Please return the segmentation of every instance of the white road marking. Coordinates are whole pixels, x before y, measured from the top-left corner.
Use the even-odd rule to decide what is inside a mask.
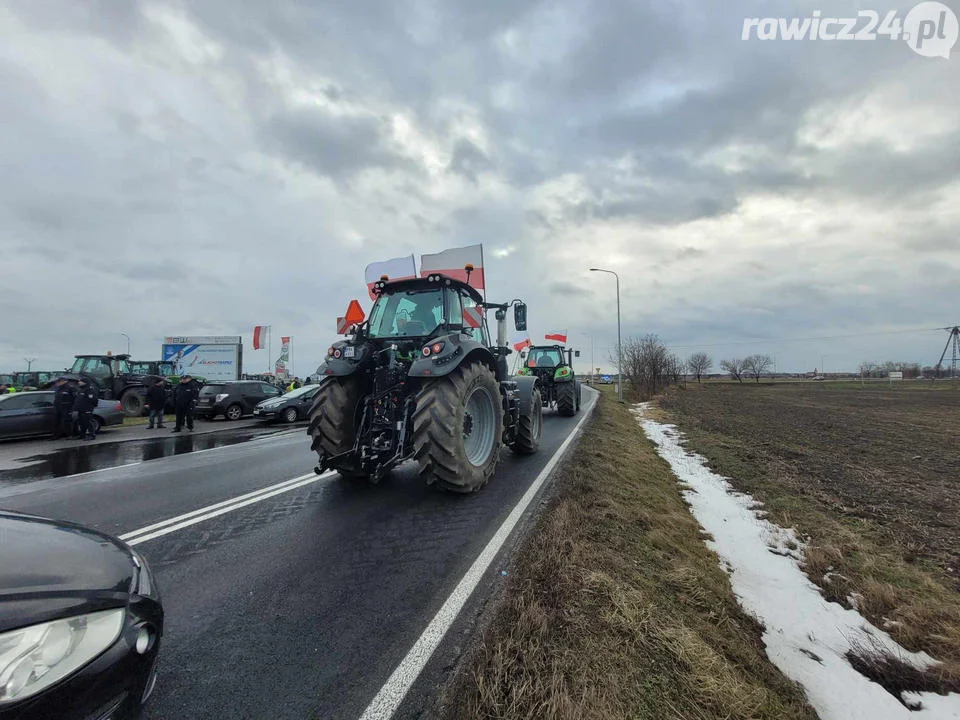
[[[331,471],[320,475],[311,472],[302,476],[208,506],[129,532],[119,537],[130,545],[136,545],[171,533],[207,520],[310,484],[335,474]]]
[[[596,404],[595,400],[522,497],[471,566],[437,613],[363,713],[360,720],[390,720],[445,635],[456,619],[474,590],[522,516],[586,421],[590,416]]]

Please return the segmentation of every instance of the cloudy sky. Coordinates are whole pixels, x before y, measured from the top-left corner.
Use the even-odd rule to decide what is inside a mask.
[[[248,347],[255,323],[293,337],[297,374],[315,369],[350,298],[364,296],[363,269],[371,261],[483,242],[490,299],[525,298],[534,338],[561,328],[589,354],[591,332],[601,365],[617,337],[614,278],[587,271],[595,265],[620,271],[624,335],[654,332],[685,356],[702,346],[717,359],[756,352],[776,354],[780,370],[849,369],[865,358],[936,362],[947,334],[923,329],[960,322],[960,45],[951,59],[920,57],[904,41],[844,42],[741,41],[744,17],[853,16],[863,9],[907,11],[913,3],[643,0],[183,0],[6,0],[0,12],[0,219],[0,259],[0,369],[64,367],[79,352],[123,351],[129,333],[136,358],[156,359],[165,334],[243,334],[247,370],[263,371],[268,359]]]

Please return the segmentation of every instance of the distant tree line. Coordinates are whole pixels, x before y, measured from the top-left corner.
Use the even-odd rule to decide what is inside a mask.
[[[865,361],[858,366],[858,373],[865,378],[887,378],[890,372],[902,372],[905,379],[909,379],[921,377],[935,378],[938,372],[934,366],[923,366],[915,362],[903,362],[887,361],[883,362]]]

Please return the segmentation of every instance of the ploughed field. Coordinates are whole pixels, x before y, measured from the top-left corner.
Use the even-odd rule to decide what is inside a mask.
[[[786,527],[795,527],[807,541],[805,568],[812,581],[820,585],[826,597],[856,607],[910,649],[924,649],[945,662],[943,679],[950,688],[960,681],[960,389],[955,385],[874,387],[798,384],[692,383],[663,395],[657,403],[687,436],[690,448],[706,456],[712,469],[731,478],[731,485],[763,502],[773,521]]]

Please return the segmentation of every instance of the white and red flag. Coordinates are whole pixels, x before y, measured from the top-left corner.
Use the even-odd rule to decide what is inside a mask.
[[[512,342],[514,350],[519,351],[532,346],[532,343],[527,333],[518,333],[513,335],[511,342]]]
[[[431,273],[436,272],[467,283],[475,289],[485,289],[482,246],[481,244],[469,246],[449,249],[433,254],[422,255],[421,259],[420,276],[425,277]],[[468,280],[465,268],[468,264],[474,266]]]
[[[270,328],[270,326],[255,326],[253,334],[253,349],[258,350],[265,347]]]
[[[390,281],[415,278],[417,277],[414,255],[411,255],[369,264],[365,270],[365,280],[371,300],[376,300],[376,295],[372,292],[374,284],[384,275],[388,276]]]
[[[567,341],[567,337],[566,330],[562,332],[555,332],[546,334],[545,337],[546,340],[552,340],[560,342],[565,344]]]

